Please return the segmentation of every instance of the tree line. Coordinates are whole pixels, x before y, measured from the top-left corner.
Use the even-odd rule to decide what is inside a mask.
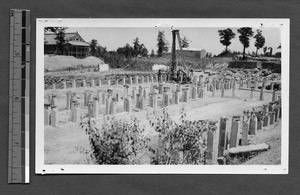
[[[148,50],[144,44],[140,42],[139,38],[137,36],[133,41],[131,46],[128,42],[122,47],[117,48],[116,50],[108,51],[106,47],[100,45],[96,39],[92,39],[89,43],[89,55],[97,57],[103,59],[106,63],[110,64],[114,68],[118,68],[126,66],[128,64],[128,60],[138,57],[161,57],[164,53],[168,53],[169,49],[169,44],[165,36],[165,31],[158,31],[157,38],[157,48],[156,52],[152,49],[150,55]],[[257,57],[259,49],[263,49],[264,55],[272,56],[272,52],[273,48],[265,46],[265,38],[262,34],[262,30],[258,29],[257,28],[255,36],[252,28],[248,27],[243,27],[236,30],[239,35],[239,40],[243,46],[243,59],[247,58],[245,57],[246,50],[250,45],[250,39],[252,36],[255,40],[254,46],[256,47],[255,57],[256,55]],[[63,55],[68,52],[67,42],[65,38],[65,30],[68,28],[62,27],[46,27],[44,32],[54,32],[56,35],[55,39],[56,41],[56,54]],[[222,53],[225,54],[230,53],[228,48],[231,44],[232,39],[236,38],[236,34],[229,28],[225,29],[219,30],[218,31],[220,38],[220,43],[225,46],[225,51]],[[189,48],[189,41],[185,36],[180,41],[182,48]],[[206,57],[210,57],[213,55],[208,53]],[[280,48],[281,46],[277,47]]]
[[[252,28],[248,27],[243,27],[238,29],[237,28],[237,33],[239,33],[239,40],[240,42],[243,46],[243,50],[242,55],[243,53],[243,59],[245,59],[246,47],[247,49],[250,45],[250,39],[252,36],[255,40],[254,45],[256,49],[255,56],[258,56],[258,51],[259,49],[263,49],[264,55],[268,56],[272,56],[272,52],[274,48],[265,46],[265,38],[262,34],[262,30],[258,29],[256,30],[256,34],[254,35]],[[225,46],[225,50],[223,54],[229,53],[228,48],[231,44],[231,40],[235,38],[236,34],[230,28],[226,28],[228,29],[218,30],[218,31],[220,38],[220,43]],[[280,46],[279,45],[278,49],[282,47]],[[266,51],[269,50],[269,52]]]
[[[133,41],[131,46],[128,42],[122,47],[117,48],[116,50],[108,51],[106,47],[100,45],[96,39],[92,39],[89,43],[89,55],[97,57],[103,59],[105,63],[109,63],[112,68],[119,68],[123,67],[127,65],[129,60],[133,58],[140,57],[161,57],[164,53],[168,53],[169,48],[169,44],[165,36],[165,31],[159,31],[157,37],[157,48],[156,53],[152,48],[150,55],[148,50],[144,44],[140,42],[139,38],[137,36]],[[56,49],[55,54],[60,55],[65,55],[69,49],[67,44],[67,40],[65,38],[65,33],[66,27],[46,27],[43,32],[52,32],[56,34],[55,41],[56,39]],[[189,47],[189,40],[185,37],[180,41],[181,47],[185,48]],[[46,42],[43,43],[46,44]]]

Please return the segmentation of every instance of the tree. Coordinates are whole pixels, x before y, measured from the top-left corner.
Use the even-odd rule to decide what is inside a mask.
[[[264,54],[265,56],[268,48],[268,47],[267,46],[263,47],[263,49]]]
[[[105,54],[108,52],[106,47],[103,47],[99,45],[96,47],[97,52],[96,50],[97,56],[98,57],[104,58]]]
[[[281,56],[281,51],[280,51],[276,53],[275,52],[274,57],[280,58]],[[276,48],[280,50],[281,50],[281,42],[278,47]]]
[[[64,29],[58,29],[58,33],[57,31],[55,39],[56,41],[56,51],[58,55],[64,55],[67,50],[66,45],[65,34]]]
[[[125,48],[124,47],[121,47],[117,48],[116,52],[121,55],[124,55],[125,57]]]
[[[267,55],[272,56],[273,48],[271,47],[267,48],[269,49],[269,54]]]
[[[228,47],[231,43],[231,39],[235,38],[235,34],[236,35],[230,28],[226,28],[228,29],[220,30],[218,31],[220,38],[220,43],[226,47],[225,49],[225,53],[227,53],[227,49]]]
[[[153,48],[151,51],[150,57],[155,57],[155,54]]]
[[[168,52],[168,43],[165,37],[164,32],[165,31],[160,31],[158,32],[157,41],[158,42],[157,45],[158,49],[157,52],[157,56],[160,57],[161,57],[164,52]]]
[[[111,68],[120,68],[126,66],[125,59],[124,55],[120,54],[115,51],[108,51],[110,52],[106,52],[103,57],[105,63],[109,64]]]
[[[243,27],[237,30],[239,34],[240,34],[239,39],[243,46],[243,59],[245,59],[245,49],[249,47],[250,37],[252,37],[254,32],[253,32],[251,27]]]
[[[135,58],[136,57],[140,55],[140,56],[145,57],[148,55],[148,51],[146,47],[145,48],[144,44],[140,44],[139,42],[139,38],[137,37],[136,37],[133,42],[133,52],[134,50],[133,54]]]
[[[147,57],[148,55],[148,51],[146,47],[142,47],[141,52],[140,50],[140,55],[143,57]]]
[[[97,56],[97,47],[98,43],[97,40],[93,39],[92,39],[89,46],[90,46],[90,54],[93,56]]]
[[[182,38],[181,40],[181,44],[182,48],[188,48],[189,46],[189,40],[184,36],[183,40]]]
[[[140,54],[141,46],[143,45],[140,45],[139,40],[139,39],[140,38],[136,37],[133,42],[133,46],[134,54],[135,57],[139,55]]]
[[[253,37],[256,39],[255,44],[254,44],[256,48],[256,52],[255,56],[257,56],[258,51],[261,47],[262,49],[265,43],[265,38],[262,34],[262,30],[258,29],[257,30],[257,34]]]
[[[133,47],[132,47],[127,43],[125,46],[121,47],[118,48],[117,51],[118,54],[122,54],[124,56],[128,59],[132,57],[134,57],[135,53],[135,51]]]
[[[51,32],[57,34],[61,31],[66,31],[64,30],[68,28],[66,27],[45,27],[44,29],[44,33],[48,33]],[[47,44],[48,43],[45,39],[44,37],[44,44]]]

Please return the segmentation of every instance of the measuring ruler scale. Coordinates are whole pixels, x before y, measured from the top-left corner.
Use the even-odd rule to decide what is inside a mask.
[[[10,12],[10,61],[9,101],[9,136],[8,169],[8,183],[29,183],[29,99],[30,93],[29,89],[30,73],[30,11],[26,10],[12,9]]]

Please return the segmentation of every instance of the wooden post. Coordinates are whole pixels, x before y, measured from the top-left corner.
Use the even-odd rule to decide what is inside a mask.
[[[80,118],[80,111],[78,107],[78,103],[75,99],[72,103],[70,115],[70,121],[75,123],[79,122]]]
[[[254,99],[254,87],[251,87],[250,95],[250,99]]]
[[[173,99],[174,101],[173,100],[174,104],[178,104],[179,102],[179,92],[176,91],[173,93],[174,97]]]
[[[50,105],[48,104],[44,104],[44,125],[50,125],[50,116],[51,112]]]
[[[154,108],[152,109],[157,109],[157,95],[158,94],[154,93],[150,95],[150,107]]]
[[[264,101],[264,90],[265,89],[261,88],[260,95],[260,100],[263,101]]]
[[[265,116],[264,115],[263,122],[263,127],[269,126],[269,124],[270,118],[268,114]]]
[[[218,152],[218,156],[223,156],[224,149],[226,148],[226,142],[225,138],[226,134],[226,128],[227,120],[229,119],[225,118],[221,118],[220,120],[219,129],[219,137]]]
[[[98,111],[99,107],[99,99],[98,98],[94,98],[92,108],[92,113],[93,117],[97,118],[99,115],[99,109]]]
[[[246,113],[244,113],[242,124],[242,140],[241,144],[242,146],[246,146],[248,143],[249,126],[249,115]]]
[[[132,89],[132,99],[135,100],[136,98],[136,94],[135,89]]]
[[[52,107],[51,113],[50,116],[50,125],[54,127],[57,127],[58,125],[58,115],[57,117],[58,111],[56,107]]]
[[[225,95],[224,82],[225,81],[221,81],[221,96],[223,99]]]
[[[163,94],[162,107],[166,107],[169,106],[169,99],[168,94],[165,93]]]
[[[139,79],[138,81],[139,77],[137,74],[135,77],[135,84],[139,84]]]
[[[272,101],[276,101],[277,97],[276,99],[276,89],[274,89],[272,95]]]
[[[257,130],[258,122],[256,115],[253,113],[251,113],[249,128],[249,134],[251,135],[255,135],[257,134]]]
[[[212,86],[212,97],[215,97],[216,87],[216,81],[214,79]]]
[[[112,115],[116,114],[116,102],[114,98],[111,98],[109,110],[109,114]]]
[[[188,97],[188,90],[184,90],[183,93],[183,99],[182,97],[183,102],[188,102],[189,98]]]
[[[84,78],[82,82],[82,87],[86,87],[86,80]]]
[[[74,78],[72,81],[72,88],[76,88],[76,80]]]
[[[63,89],[67,89],[67,86],[66,81],[64,81],[62,82],[63,86]]]
[[[58,103],[57,96],[53,94],[51,98],[50,106],[53,108],[53,107],[57,107],[58,105]]]
[[[231,129],[230,139],[229,148],[237,147],[238,145],[238,141],[239,137],[238,137],[240,122],[241,119],[240,116],[236,116],[232,118],[232,122]]]
[[[213,135],[212,152],[211,157],[212,155],[212,161],[216,163],[217,162],[219,147],[219,134],[220,136],[219,122],[217,121],[209,121],[209,130]]]
[[[56,90],[56,84],[54,82],[52,85],[52,89],[55,90]]]
[[[99,87],[102,86],[102,82],[100,76],[98,79],[98,85]]]

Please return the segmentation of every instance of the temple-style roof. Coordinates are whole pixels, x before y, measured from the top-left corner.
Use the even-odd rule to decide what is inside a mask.
[[[82,37],[77,33],[79,32],[74,32],[70,33],[65,33],[65,36],[66,42],[72,45],[79,46],[84,46],[88,47],[89,45],[89,43],[85,42]],[[44,36],[44,40],[46,45],[55,45],[56,43],[56,39],[55,41],[56,34],[54,33],[45,33]]]

